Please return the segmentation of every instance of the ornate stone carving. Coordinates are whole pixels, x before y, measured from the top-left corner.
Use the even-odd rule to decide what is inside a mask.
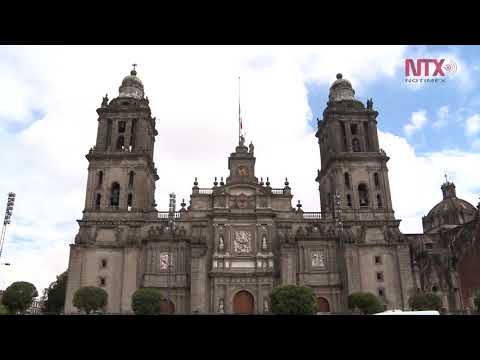
[[[317,250],[311,252],[311,263],[313,267],[325,267],[325,259],[324,252],[322,251]]]
[[[147,238],[150,240],[154,239],[158,239],[164,232],[164,227],[162,226],[154,226],[149,229],[147,233]]]
[[[236,231],[234,234],[234,251],[237,253],[250,253],[251,251],[251,244],[252,236],[250,232],[246,231]]]
[[[242,194],[236,198],[236,201],[237,207],[241,209],[249,207],[248,206],[248,199],[246,195]]]
[[[224,313],[224,301],[221,297],[219,300],[218,307],[218,313]]]
[[[160,270],[168,270],[169,266],[172,266],[172,258],[169,253],[165,252],[161,252],[159,255],[159,266]]]

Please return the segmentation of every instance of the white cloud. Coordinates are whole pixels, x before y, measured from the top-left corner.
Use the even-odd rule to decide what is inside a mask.
[[[440,107],[437,113],[437,120],[431,125],[434,127],[440,128],[446,126],[448,122],[449,113],[449,109],[447,105]]]
[[[465,124],[465,131],[467,136],[473,136],[477,134],[480,130],[480,114],[474,114],[466,119]]]
[[[366,83],[393,76],[396,67],[402,67],[405,47],[365,47],[211,46],[118,47],[114,46],[44,46],[13,48],[0,48],[0,74],[12,73],[8,89],[12,104],[4,101],[0,104],[0,139],[5,150],[0,155],[4,175],[0,183],[0,194],[15,191],[17,195],[12,224],[8,230],[4,262],[10,262],[12,267],[0,269],[0,289],[17,280],[32,281],[40,291],[68,266],[69,243],[73,242],[78,226],[75,220],[82,217],[88,163],[84,156],[95,143],[97,123],[96,109],[107,91],[110,99],[116,96],[122,79],[129,72],[131,63],[138,63],[138,76],[142,79],[158,128],[154,155],[160,178],[157,184],[156,198],[159,210],[167,210],[169,192],[176,192],[177,198],[189,200],[193,179],[197,176],[202,187],[212,187],[213,177],[228,176],[227,158],[236,145],[237,123],[237,76],[242,77],[242,111],[248,142],[252,140],[255,146],[257,176],[269,176],[273,187],[282,187],[285,177],[289,178],[294,196],[293,204],[301,200],[305,211],[319,211],[318,184],[314,181],[320,162],[318,143],[308,125],[312,115],[307,100],[306,81],[313,81],[320,85],[329,85],[340,71],[351,81],[359,98],[367,98],[361,91]],[[435,172],[427,173],[421,165],[429,160],[417,157],[405,139],[389,134],[380,133],[382,145],[391,157],[390,176],[397,217],[406,218],[405,230],[420,231],[414,214],[432,206],[439,200],[440,193]],[[5,134],[3,113],[22,123],[34,107],[45,110],[43,118],[18,134]],[[412,182],[411,162],[417,165],[415,174],[431,175],[435,180]],[[475,168],[459,160],[458,175]],[[425,186],[431,189],[431,197],[425,197]],[[28,243],[13,241],[18,238],[26,239]],[[457,157],[468,159],[468,153]]]
[[[422,129],[427,122],[428,121],[427,117],[426,112],[425,110],[420,110],[412,113],[410,118],[409,123],[404,126],[404,130],[407,136],[411,136],[412,134],[418,130]]]
[[[449,150],[418,155],[406,139],[389,133],[379,132],[379,138],[380,144],[390,158],[388,165],[393,207],[397,218],[402,219],[400,229],[406,233],[422,233],[422,225],[421,218],[426,215],[431,208],[443,199],[440,187],[444,180],[444,174],[448,173],[449,177],[456,183],[457,196],[476,205],[478,201],[479,188],[477,179],[480,175],[480,168],[471,165],[480,163],[480,154],[464,152],[456,150]]]

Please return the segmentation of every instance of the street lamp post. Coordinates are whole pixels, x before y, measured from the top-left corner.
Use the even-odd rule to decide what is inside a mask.
[[[6,230],[7,225],[9,225],[13,210],[16,194],[12,192],[8,193],[7,205],[2,230],[0,238],[0,259],[2,254],[5,240]]]

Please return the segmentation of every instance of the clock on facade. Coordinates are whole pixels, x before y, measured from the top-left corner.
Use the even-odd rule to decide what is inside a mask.
[[[247,167],[243,166],[239,166],[237,169],[237,173],[238,175],[243,177],[244,176],[248,176],[249,172]]]

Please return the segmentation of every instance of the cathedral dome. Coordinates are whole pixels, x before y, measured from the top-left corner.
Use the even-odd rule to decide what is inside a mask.
[[[141,80],[136,76],[137,72],[133,69],[130,74],[123,79],[122,84],[119,89],[119,97],[126,97],[140,99],[144,98],[144,88]]]
[[[422,219],[424,232],[436,232],[440,228],[451,228],[470,221],[474,219],[477,209],[470,203],[462,199],[456,197],[455,185],[451,182],[447,182],[443,184],[441,188],[443,193],[443,200],[432,208],[428,214]]]
[[[329,99],[330,101],[335,102],[346,100],[355,100],[355,92],[350,82],[346,78],[345,80],[340,72],[337,76],[337,80],[334,81],[330,88]]]

